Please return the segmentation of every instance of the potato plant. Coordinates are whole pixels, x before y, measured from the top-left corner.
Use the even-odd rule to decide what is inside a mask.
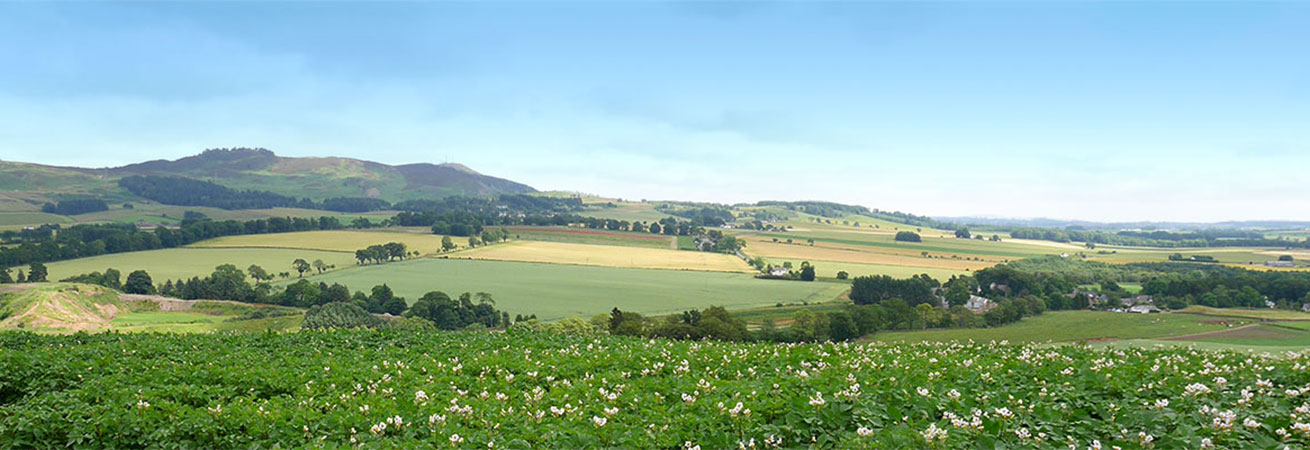
[[[165,447],[188,448],[316,447],[565,448],[598,447],[681,448],[995,448],[999,447],[1094,448],[1303,448],[1310,443],[1310,380],[1304,356],[1293,354],[1267,356],[1187,350],[1100,350],[1077,346],[1032,346],[1001,343],[776,345],[581,337],[536,333],[453,333],[386,330],[382,331],[309,331],[289,334],[137,335],[114,334],[51,336],[22,333],[0,333],[0,447]]]

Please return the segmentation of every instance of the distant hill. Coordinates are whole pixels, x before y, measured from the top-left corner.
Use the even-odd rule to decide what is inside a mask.
[[[1110,231],[1129,230],[1166,230],[1183,231],[1206,230],[1243,230],[1310,228],[1310,222],[1302,221],[1253,220],[1247,221],[1203,222],[1154,222],[1150,221],[1128,222],[1099,222],[1079,220],[1069,220],[1042,218],[1020,218],[966,217],[935,217],[937,220],[962,224],[1005,227],[1071,228],[1078,229]]]
[[[266,191],[284,196],[317,200],[338,197],[362,197],[382,199],[390,202],[457,195],[474,196],[537,192],[532,187],[512,181],[481,174],[463,165],[418,163],[395,166],[350,158],[326,157],[281,157],[263,148],[209,149],[199,154],[174,160],[155,160],[118,167],[101,169],[50,166],[30,163],[0,161],[0,211],[36,211],[45,202],[64,199],[91,197],[113,202],[141,200],[118,185],[118,179],[135,175],[173,176],[203,180],[236,190]]]

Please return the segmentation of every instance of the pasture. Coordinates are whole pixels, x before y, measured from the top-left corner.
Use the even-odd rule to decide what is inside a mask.
[[[108,268],[118,269],[124,278],[134,270],[146,270],[157,284],[169,279],[174,280],[208,276],[217,265],[232,264],[243,271],[252,264],[256,264],[273,273],[290,272],[292,277],[297,276],[291,264],[296,259],[300,258],[310,262],[320,258],[326,263],[341,268],[356,265],[352,254],[330,251],[271,248],[175,248],[158,250],[112,254],[47,263],[49,280],[57,280],[81,274],[104,271]]]
[[[507,243],[485,246],[460,252],[457,257],[486,260],[570,264],[593,266],[680,270],[692,270],[755,273],[741,258],[728,254],[660,249],[534,241],[512,241]]]
[[[343,284],[354,290],[367,290],[375,285],[386,283],[397,294],[412,302],[428,291],[442,291],[453,296],[463,292],[488,292],[494,296],[498,308],[514,314],[536,314],[541,320],[554,320],[572,316],[589,317],[615,308],[647,314],[666,314],[718,305],[731,309],[739,309],[802,301],[817,302],[831,300],[843,294],[850,286],[845,283],[760,280],[746,274],[717,272],[638,269],[514,262],[425,258],[415,260],[357,267],[309,277],[308,280]]]
[[[596,203],[588,202],[589,209],[578,213],[583,216],[599,218],[631,221],[652,222],[657,222],[661,219],[672,216],[654,209],[656,203],[644,202],[628,202],[614,201],[615,207],[608,207],[603,203]]]
[[[63,216],[41,212],[23,211],[25,212],[0,212],[0,229],[19,229],[25,226],[35,226],[43,224],[64,224],[73,222],[74,221],[66,216]]]
[[[188,247],[195,248],[261,248],[302,249],[350,253],[353,261],[353,251],[373,245],[379,245],[394,242],[404,243],[410,251],[419,251],[425,254],[439,253],[441,245],[442,237],[428,232],[409,230],[400,232],[392,231],[343,230],[315,231],[229,236],[221,237],[195,243]],[[454,243],[467,248],[467,238],[453,237]]]
[[[1241,319],[1226,320],[1224,325],[1212,318],[1188,314],[1138,314],[1090,311],[1049,311],[1038,316],[1025,318],[1015,323],[993,328],[961,329],[946,329],[911,331],[879,332],[872,337],[874,341],[892,343],[967,341],[972,340],[982,342],[1007,340],[1014,343],[1075,342],[1122,339],[1157,338],[1229,330],[1231,324],[1243,325],[1248,322]]]

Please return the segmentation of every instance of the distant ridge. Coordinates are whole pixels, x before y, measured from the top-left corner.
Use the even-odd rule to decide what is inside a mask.
[[[265,148],[223,148],[206,150],[199,154],[172,160],[155,160],[109,168],[60,167],[18,162],[0,162],[0,194],[32,202],[80,197],[94,197],[109,200],[131,200],[133,196],[116,185],[118,179],[135,175],[178,176],[212,182],[232,189],[266,191],[291,197],[318,200],[337,197],[367,197],[396,202],[405,200],[454,196],[484,196],[538,192],[530,186],[505,179],[484,175],[464,165],[456,163],[433,164],[417,163],[392,166],[387,164],[344,157],[282,157]]]
[[[1100,222],[1080,220],[1070,220],[1043,218],[1013,218],[970,216],[958,217],[933,217],[938,220],[968,225],[979,225],[1013,227],[1056,228],[1076,228],[1092,230],[1182,230],[1227,229],[1273,229],[1310,228],[1310,221],[1260,220],[1209,222],[1172,222],[1140,221],[1118,222]]]

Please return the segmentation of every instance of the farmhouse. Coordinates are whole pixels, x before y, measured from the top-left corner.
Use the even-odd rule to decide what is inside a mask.
[[[773,267],[769,272],[770,276],[780,277],[784,277],[790,274],[790,269],[783,267]]]
[[[971,295],[969,299],[964,306],[968,309],[976,313],[984,312],[992,308],[997,305],[989,299],[975,295]]]
[[[1290,268],[1294,267],[1294,261],[1286,261],[1276,260],[1274,261],[1267,261],[1263,264],[1268,267],[1286,268]]]

